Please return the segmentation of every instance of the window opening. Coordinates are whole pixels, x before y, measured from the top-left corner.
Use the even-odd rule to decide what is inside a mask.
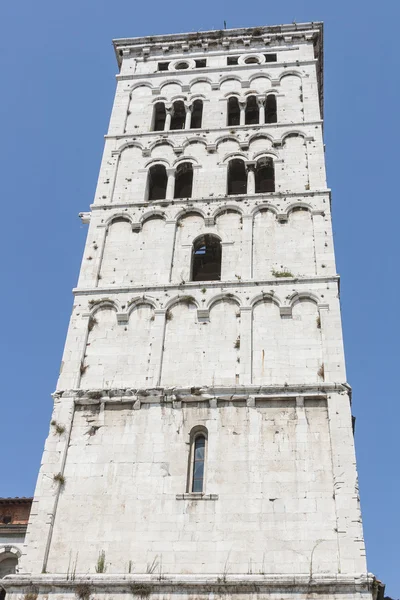
[[[247,193],[247,175],[244,161],[240,159],[234,159],[229,162],[228,169],[228,195],[243,194]]]
[[[190,128],[192,129],[201,128],[202,124],[203,102],[200,100],[195,100],[193,103]]]
[[[258,57],[248,57],[244,60],[245,64],[259,64],[259,60]]]
[[[277,54],[264,54],[266,62],[276,62],[277,60]]]
[[[189,64],[186,62],[180,62],[176,64],[175,67],[176,70],[182,70],[187,69],[189,68]]]
[[[237,65],[239,57],[237,56],[228,56],[227,59],[227,65]]]
[[[10,516],[3,516],[2,519],[2,523],[5,524],[10,524],[12,520],[12,517]]]
[[[166,111],[165,106],[163,102],[158,102],[155,104],[154,111],[154,121],[153,130],[156,131],[163,131],[165,127],[166,113]]]
[[[169,66],[170,62],[159,62],[158,65],[158,71],[167,71]]]
[[[228,126],[233,126],[240,125],[240,108],[238,98],[233,96],[228,99]]]
[[[203,435],[199,435],[194,439],[193,458],[193,465],[192,488],[192,492],[199,493],[203,492],[204,482],[204,475],[205,453],[205,438]]]
[[[256,167],[255,178],[255,193],[271,192],[275,192],[275,188],[274,167],[272,159],[268,157],[266,157],[258,160]]]
[[[183,101],[176,101],[173,105],[173,111],[170,128],[172,130],[185,129],[186,110]]]
[[[203,68],[207,66],[207,62],[206,59],[196,59],[195,62],[195,68]]]
[[[276,96],[273,94],[269,94],[266,99],[265,106],[265,123],[276,123],[277,121],[277,105]]]
[[[165,199],[166,197],[167,181],[168,179],[165,166],[163,165],[154,165],[149,169],[148,194],[148,200],[150,201],[154,200]]]
[[[259,124],[259,108],[257,102],[256,96],[249,96],[247,99],[245,113],[245,124],[248,125]]]
[[[175,175],[175,179],[174,198],[189,198],[192,196],[193,174],[193,167],[191,163],[187,162],[181,164],[177,167]]]
[[[192,267],[192,281],[205,281],[220,280],[221,276],[221,266],[222,252],[220,240],[215,236],[206,234],[208,235],[201,236],[193,245]]]

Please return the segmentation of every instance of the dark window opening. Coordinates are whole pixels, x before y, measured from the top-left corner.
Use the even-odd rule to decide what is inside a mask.
[[[237,65],[239,57],[237,56],[228,56],[227,59],[227,65]]]
[[[259,59],[256,57],[249,57],[244,60],[245,64],[259,64]]]
[[[193,103],[190,128],[193,129],[197,128],[201,128],[202,124],[203,102],[200,100],[195,100]]]
[[[265,106],[265,123],[276,123],[277,121],[277,107],[276,96],[273,94],[269,94],[266,99]]]
[[[199,493],[203,492],[204,480],[205,449],[205,438],[203,435],[199,435],[194,439],[193,454],[193,465],[192,488],[192,492],[196,492]]]
[[[12,517],[10,516],[3,516],[2,519],[2,523],[5,524],[10,524],[12,520]]]
[[[159,62],[158,65],[158,71],[167,71],[169,66],[170,62]]]
[[[5,600],[6,596],[6,594],[5,589],[1,588],[0,591],[0,600]]]
[[[193,174],[193,169],[192,164],[187,162],[181,164],[177,167],[175,175],[175,179],[174,198],[189,198],[192,196]]]
[[[206,59],[196,59],[195,62],[195,68],[202,68],[206,67],[207,63]]]
[[[277,60],[277,54],[264,54],[266,62],[276,62]]]
[[[221,243],[219,239],[212,235],[204,235],[196,241],[193,247],[192,264],[192,281],[202,281],[221,280],[221,262],[222,256]]]
[[[163,165],[154,165],[149,169],[148,190],[148,201],[164,199],[166,198],[167,181],[168,179],[165,166]]]
[[[240,125],[240,109],[239,102],[237,97],[230,97],[228,100],[228,126],[233,126]]]
[[[259,124],[259,108],[257,102],[256,96],[249,96],[247,99],[245,113],[245,124],[248,125]]]
[[[154,121],[153,130],[156,131],[163,131],[165,126],[166,115],[166,111],[165,106],[163,102],[159,102],[155,104],[154,111]]]
[[[170,129],[172,130],[185,129],[186,110],[183,101],[176,101],[173,105],[173,112],[171,120],[171,124]]]
[[[271,192],[275,192],[275,186],[274,167],[273,162],[271,158],[266,157],[259,159],[256,166],[255,179],[255,193]]]
[[[189,64],[186,62],[180,62],[176,64],[175,67],[176,70],[182,70],[187,69],[189,68]]]
[[[228,171],[228,195],[245,194],[247,191],[247,175],[244,161],[239,159],[234,159],[229,162]]]

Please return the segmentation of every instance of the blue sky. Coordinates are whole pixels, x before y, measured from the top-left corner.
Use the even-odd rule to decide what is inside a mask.
[[[357,418],[356,445],[369,570],[386,582],[388,595],[400,597],[399,425],[400,411],[397,376],[399,367],[398,267],[399,213],[398,184],[399,94],[398,35],[400,5],[397,1],[285,0],[280,2],[219,0],[159,2],[85,0],[64,2],[15,0],[2,4],[0,44],[2,137],[0,162],[3,205],[3,228],[0,236],[3,290],[0,299],[3,322],[0,351],[3,374],[0,447],[1,463],[0,496],[32,496],[51,411],[51,393],[55,387],[72,302],[71,289],[76,283],[86,231],[76,215],[92,202],[115,86],[116,64],[111,43],[112,38],[222,28],[226,19],[228,28],[321,20],[325,21],[325,134],[328,181],[333,191],[333,214],[338,271],[342,276],[341,293],[348,379],[354,390],[353,411]]]

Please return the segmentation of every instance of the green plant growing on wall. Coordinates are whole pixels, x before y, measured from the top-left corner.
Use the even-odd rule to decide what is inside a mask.
[[[99,552],[99,557],[98,555],[97,563],[95,569],[96,573],[100,574],[106,572],[105,552],[104,550],[103,550]]]
[[[60,486],[64,486],[65,484],[65,479],[64,475],[60,472],[56,474],[54,474],[53,479],[57,484],[58,482]]]
[[[62,435],[65,431],[65,427],[54,420],[52,420],[50,424],[54,427],[55,431],[58,435]]]
[[[293,275],[289,270],[285,269],[281,270],[283,271],[278,271],[274,269],[272,271],[272,275],[277,278],[280,278],[293,277]]]

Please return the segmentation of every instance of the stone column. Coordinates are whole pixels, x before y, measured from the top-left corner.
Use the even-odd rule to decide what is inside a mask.
[[[256,162],[254,161],[246,161],[247,175],[247,194],[255,194],[255,170]]]
[[[164,128],[164,131],[168,131],[170,130],[171,122],[173,112],[173,108],[171,105],[170,107],[166,107],[166,116]]]
[[[185,123],[185,129],[190,129],[191,124],[192,106],[185,105],[186,112]]]
[[[239,101],[240,113],[240,126],[245,125],[245,115],[246,101]]]
[[[177,226],[176,221],[166,221],[165,225],[166,231],[166,241],[167,239],[166,247],[169,248],[170,255],[169,266],[168,281],[171,282],[172,275],[172,271],[174,256],[175,249],[176,231]]]
[[[242,252],[242,275],[244,280],[251,279],[253,274],[252,273],[252,239],[253,219],[253,215],[242,215],[242,236],[243,241]]]
[[[266,101],[264,96],[257,96],[257,101],[259,109],[259,124],[264,126],[265,122],[265,101]]]
[[[173,168],[167,168],[166,171],[168,178],[166,194],[166,199],[173,199],[174,194],[175,178],[175,169]]]
[[[149,377],[152,386],[160,386],[162,363],[165,328],[166,311],[162,309],[156,309],[154,312],[154,322],[152,328],[153,332],[153,342],[150,362]]]

